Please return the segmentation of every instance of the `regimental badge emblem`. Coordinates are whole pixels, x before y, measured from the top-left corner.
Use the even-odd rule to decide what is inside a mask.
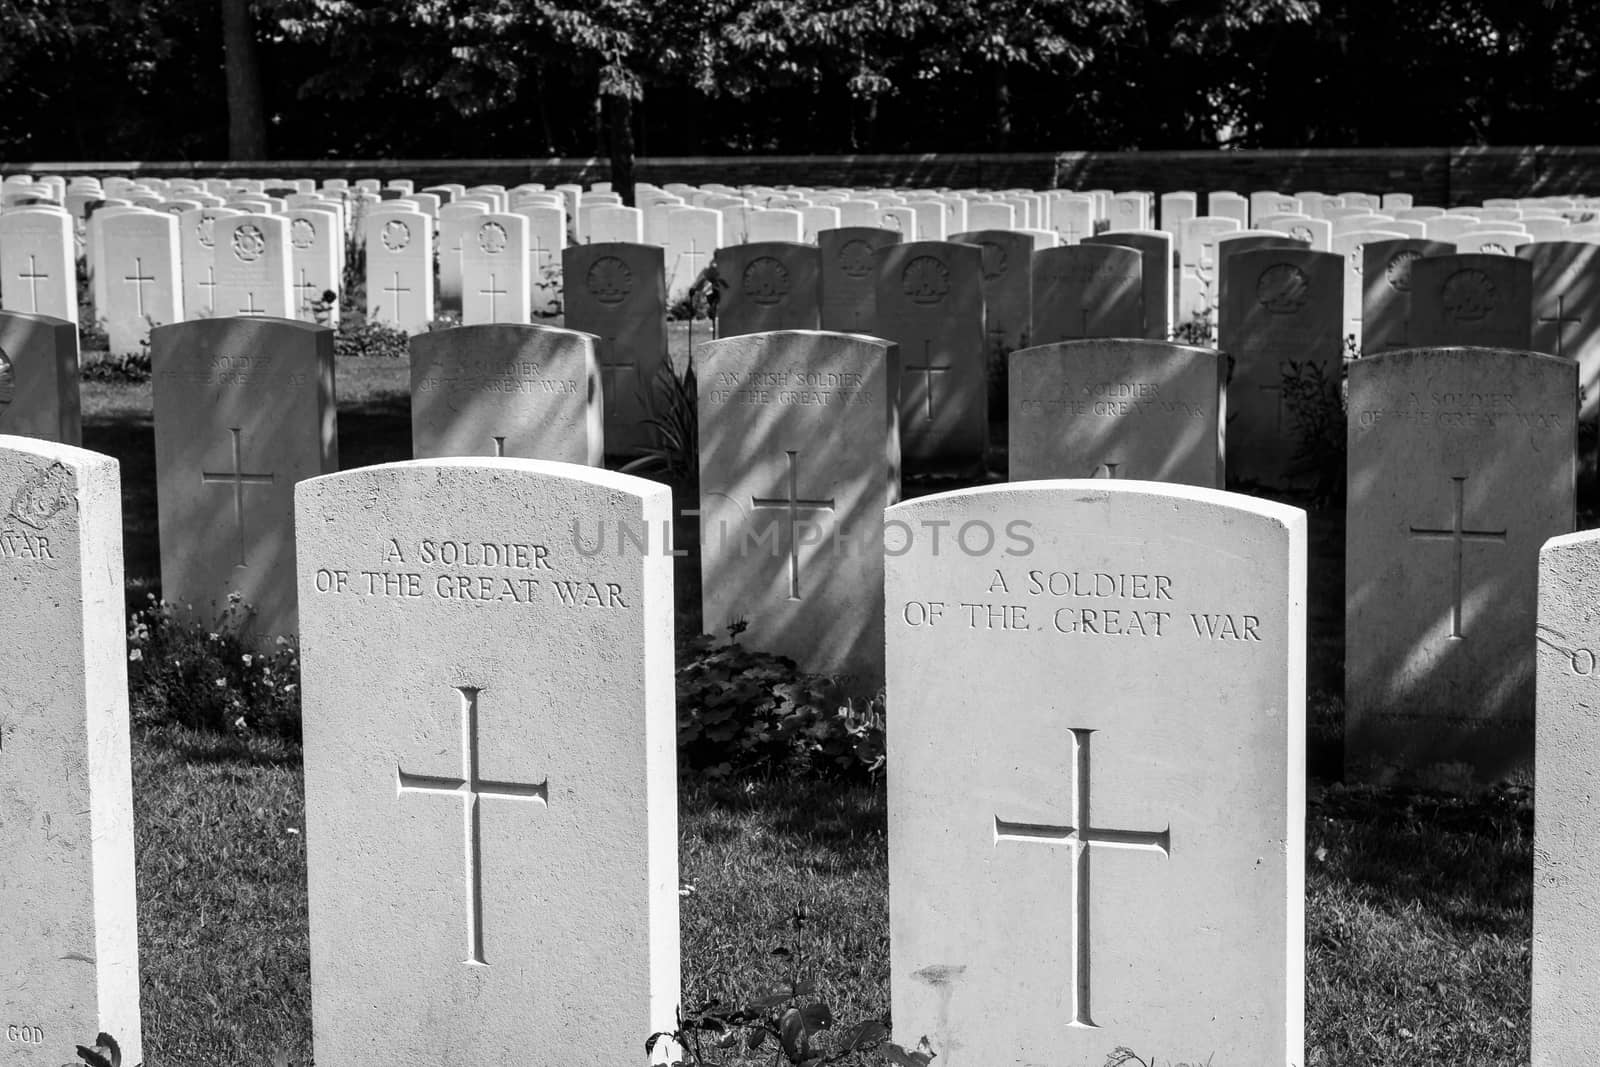
[[[741,280],[741,292],[754,303],[764,306],[774,306],[791,292],[790,272],[777,258],[762,255],[751,261],[746,267]]]
[[[34,530],[43,530],[56,515],[70,507],[73,503],[70,471],[59,462],[37,471],[20,485],[1,518],[11,519]]]
[[[1406,293],[1411,292],[1411,274],[1412,266],[1416,260],[1421,258],[1421,253],[1413,250],[1407,250],[1396,253],[1390,260],[1386,269],[1387,284],[1395,291]]]
[[[216,217],[209,214],[202,214],[198,219],[195,226],[195,233],[197,241],[204,247],[209,249],[214,247],[214,229]]]
[[[1297,240],[1303,241],[1309,244],[1314,244],[1314,235],[1309,227],[1302,225],[1291,225],[1288,235]]]
[[[1306,304],[1310,296],[1309,278],[1298,266],[1288,263],[1280,263],[1266,269],[1258,278],[1256,289],[1258,303],[1271,314],[1282,315],[1298,313]]]
[[[902,275],[902,290],[913,303],[921,305],[931,305],[943,302],[950,290],[949,270],[943,262],[933,256],[923,255],[911,259],[904,268]]]
[[[842,245],[838,253],[838,264],[841,271],[846,275],[853,278],[862,278],[868,276],[872,271],[874,259],[874,250],[868,242],[858,239],[850,239]]]
[[[587,290],[601,304],[614,305],[622,303],[633,290],[633,278],[631,270],[622,259],[612,256],[602,256],[592,264],[584,279]]]
[[[979,243],[982,254],[982,271],[985,279],[993,279],[1005,273],[1008,265],[1008,256],[1003,246],[994,242],[983,241]]]
[[[401,219],[390,219],[383,226],[381,232],[381,241],[385,248],[392,252],[398,252],[408,247],[412,239],[410,227]]]
[[[509,238],[504,226],[496,222],[486,222],[480,228],[478,234],[478,242],[482,250],[487,254],[494,255],[503,252],[509,243]]]
[[[310,248],[314,244],[317,235],[315,225],[307,218],[297,218],[291,223],[290,237],[293,247],[304,250]]]
[[[1486,242],[1479,247],[1478,251],[1482,254],[1511,255],[1511,250],[1504,245],[1497,242]]]
[[[261,229],[253,223],[245,223],[234,229],[232,239],[232,249],[237,258],[243,262],[255,262],[266,252],[266,239]]]
[[[1452,319],[1463,322],[1478,322],[1489,316],[1498,305],[1496,286],[1486,273],[1474,268],[1466,268],[1456,272],[1446,279],[1441,288],[1441,302],[1444,312]]]

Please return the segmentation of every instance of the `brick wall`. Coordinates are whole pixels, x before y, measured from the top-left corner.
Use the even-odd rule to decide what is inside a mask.
[[[673,157],[638,159],[636,177],[662,185],[669,181],[862,186],[911,186],[1146,189],[1153,192],[1275,189],[1286,192],[1313,189],[1332,194],[1350,190],[1411,192],[1419,204],[1475,204],[1488,197],[1583,192],[1600,194],[1600,146],[1531,146],[1527,147],[1041,153],[820,156]],[[453,180],[467,183],[592,182],[609,179],[609,166],[604,159],[552,159],[544,160],[431,160],[120,163],[0,162],[0,173],[190,176],[413,178],[421,185]]]

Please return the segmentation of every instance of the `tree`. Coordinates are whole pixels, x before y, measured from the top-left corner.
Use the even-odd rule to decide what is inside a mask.
[[[267,158],[266,119],[261,72],[250,0],[219,0],[220,6],[228,118],[228,152],[230,160],[259,160]]]

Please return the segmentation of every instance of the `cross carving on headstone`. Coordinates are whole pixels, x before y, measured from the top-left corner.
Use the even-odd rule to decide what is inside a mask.
[[[1276,399],[1276,430],[1281,433],[1285,428],[1285,398],[1281,384],[1277,385],[1261,385],[1257,387],[1260,392],[1274,394]]]
[[[265,315],[265,309],[257,308],[254,298],[255,295],[253,289],[247,293],[246,306],[239,309],[238,314],[252,317]]]
[[[146,314],[143,298],[143,285],[147,283],[154,283],[158,280],[152,276],[145,276],[142,267],[142,257],[135,257],[135,269],[134,274],[124,278],[125,281],[134,284],[136,293],[136,307],[138,317],[142,319]]]
[[[607,414],[614,417],[619,413],[618,400],[621,389],[617,379],[619,372],[626,372],[633,375],[635,391],[639,389],[638,365],[636,360],[616,358],[616,340],[614,335],[608,334],[602,337],[600,366]]]
[[[1451,639],[1463,639],[1464,549],[1467,542],[1505,544],[1507,530],[1470,530],[1465,528],[1464,507],[1464,486],[1467,476],[1453,476],[1453,524],[1451,528],[1420,528],[1412,525],[1409,532],[1415,540],[1445,540],[1453,543],[1453,590]]]
[[[205,280],[195,283],[200,287],[206,290],[206,301],[205,306],[208,313],[214,306],[214,291],[217,286],[214,276],[214,265],[207,265],[206,269],[207,275]]]
[[[1556,356],[1565,356],[1564,347],[1566,329],[1568,325],[1580,325],[1583,321],[1582,317],[1576,316],[1566,316],[1564,309],[1564,294],[1557,296],[1557,307],[1555,316],[1539,316],[1538,323],[1556,323]]]
[[[923,364],[907,364],[904,369],[910,372],[920,372],[924,379],[925,405],[925,419],[932,422],[934,407],[934,374],[948,373],[951,369],[950,364],[934,365],[931,361],[931,340],[925,338],[924,343],[925,352]]]
[[[1068,994],[1072,1027],[1095,1027],[1090,1010],[1090,881],[1092,848],[1099,847],[1170,854],[1170,827],[1158,833],[1093,827],[1090,808],[1090,741],[1093,729],[1072,729],[1072,793],[1074,809],[1071,824],[1059,825],[1012,822],[994,816],[995,846],[1003,842],[1065,844],[1071,848],[1070,866],[1069,935],[1073,972]]]
[[[272,485],[275,480],[275,473],[248,473],[243,470],[242,455],[242,428],[231,428],[232,470],[227,472],[202,471],[202,484],[232,484],[234,493],[235,514],[239,545],[239,560],[237,566],[246,566],[246,546],[244,504],[244,487],[254,485]]]
[[[307,269],[302,266],[299,270],[300,279],[295,288],[299,296],[298,302],[300,312],[314,319],[315,313],[314,305],[316,301],[315,297],[309,294],[316,294],[317,286],[309,280]]]
[[[478,290],[480,296],[488,296],[490,303],[488,321],[493,322],[498,321],[498,296],[508,295],[509,291],[497,288],[497,276],[492,271],[489,275],[488,288]]]
[[[462,962],[469,966],[485,966],[483,928],[482,878],[481,874],[482,840],[479,798],[521,800],[548,805],[548,780],[537,783],[517,783],[486,780],[479,777],[479,697],[482,690],[476,687],[456,686],[461,699],[462,742],[462,772],[460,777],[418,775],[396,767],[397,797],[413,794],[457,796],[463,800],[464,826],[465,885],[467,900],[467,935],[468,957]]]
[[[390,310],[390,320],[397,323],[401,321],[400,300],[401,294],[409,294],[412,290],[408,287],[400,287],[399,271],[394,271],[391,286],[385,287],[383,291],[391,296],[393,304]]]
[[[28,267],[26,272],[19,273],[19,279],[29,284],[31,291],[31,312],[38,313],[40,309],[40,302],[38,290],[38,282],[42,280],[48,280],[49,275],[38,272],[35,254],[29,253],[28,258]]]
[[[796,529],[802,511],[832,513],[835,509],[835,498],[806,499],[799,496],[797,451],[791,450],[785,452],[787,464],[787,497],[752,497],[752,508],[759,510],[775,509],[787,513],[787,535],[789,546],[790,600],[800,600],[800,569]]]

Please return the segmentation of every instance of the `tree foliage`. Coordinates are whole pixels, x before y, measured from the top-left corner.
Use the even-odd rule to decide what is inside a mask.
[[[1600,105],[1600,31],[1575,0],[1405,0],[1382,6],[1358,0],[256,0],[251,4],[268,151],[280,158],[604,155],[620,123],[649,155],[814,152],[1010,150],[1591,142]],[[215,0],[0,0],[0,155],[9,158],[219,158],[227,153],[229,125],[221,22]]]

